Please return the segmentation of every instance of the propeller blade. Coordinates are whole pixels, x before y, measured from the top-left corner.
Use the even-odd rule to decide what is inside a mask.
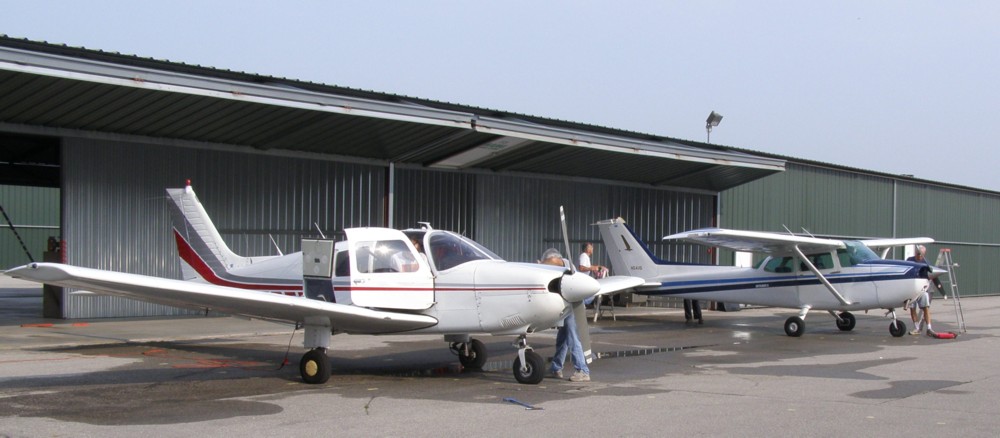
[[[560,216],[562,232],[565,246],[565,256],[570,262],[570,269],[572,273],[576,274],[576,268],[575,263],[572,262],[572,255],[569,240],[567,228],[566,218],[563,206],[560,206]]]

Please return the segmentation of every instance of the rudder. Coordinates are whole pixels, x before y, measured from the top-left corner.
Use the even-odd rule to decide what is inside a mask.
[[[181,260],[181,267],[184,280],[207,280],[207,277],[218,276],[230,269],[241,267],[249,264],[249,259],[236,254],[226,245],[211,219],[198,199],[189,181],[185,188],[166,189],[171,200],[170,209],[174,235]]]

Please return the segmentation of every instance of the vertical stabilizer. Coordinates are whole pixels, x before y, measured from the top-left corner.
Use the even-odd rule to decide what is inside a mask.
[[[198,199],[189,182],[184,189],[166,189],[170,198],[171,214],[174,232],[182,267],[183,279],[188,280],[200,279],[205,280],[209,277],[220,276],[228,270],[245,266],[251,261],[247,258],[239,256],[230,250],[223,240],[209,216]]]
[[[617,218],[597,222],[599,229],[614,270],[617,275],[628,275],[648,279],[656,277],[660,274],[658,264],[663,262],[650,253],[648,249],[637,237],[631,229],[627,226],[622,218]]]

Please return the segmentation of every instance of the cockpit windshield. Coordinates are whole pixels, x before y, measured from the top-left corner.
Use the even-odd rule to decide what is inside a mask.
[[[428,236],[417,237],[415,233],[406,232],[412,238],[416,237],[426,242],[428,248],[426,255],[436,270],[443,271],[468,262],[478,260],[502,260],[498,255],[474,241],[448,231],[434,230],[427,232]]]
[[[842,266],[853,266],[867,261],[880,259],[880,257],[868,247],[859,241],[845,240],[844,242],[847,247],[844,249],[838,249],[837,253]]]

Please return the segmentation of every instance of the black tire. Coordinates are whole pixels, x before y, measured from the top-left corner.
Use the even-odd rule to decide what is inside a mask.
[[[322,349],[314,349],[305,353],[300,361],[300,373],[304,382],[310,384],[321,384],[327,382],[331,375],[331,367],[329,359]]]
[[[531,350],[525,350],[526,369],[521,371],[521,361],[519,357],[514,360],[513,369],[514,378],[520,383],[525,384],[538,384],[543,380],[545,372],[545,363],[541,356]]]
[[[903,321],[897,320],[893,320],[890,324],[889,328],[890,334],[894,337],[901,337],[905,335],[907,331],[907,326]]]
[[[846,311],[839,314],[841,320],[836,320],[836,324],[838,328],[842,331],[852,331],[856,324],[856,319],[852,313]]]
[[[480,369],[485,365],[487,358],[487,353],[485,345],[477,339],[472,339],[469,343],[469,354],[465,355],[461,354],[462,350],[460,350],[459,358],[463,368]]]
[[[793,337],[800,337],[804,333],[805,327],[804,320],[798,316],[794,316],[788,318],[785,323],[784,328],[786,335]]]

